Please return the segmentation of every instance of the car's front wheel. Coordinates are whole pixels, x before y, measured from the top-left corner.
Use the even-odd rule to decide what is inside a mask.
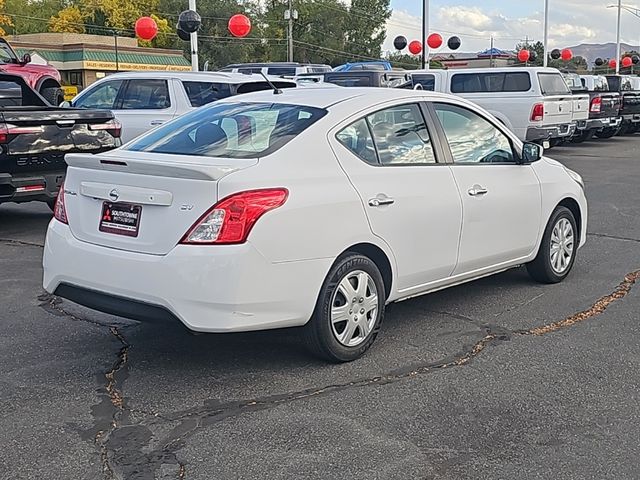
[[[531,277],[542,283],[557,283],[565,279],[573,267],[579,242],[577,226],[573,213],[565,207],[559,206],[554,211],[545,229],[541,244],[536,258],[526,266]]]
[[[348,253],[338,259],[328,274],[320,292],[313,316],[304,329],[306,343],[313,352],[327,360],[335,362],[347,362],[361,357],[373,343],[381,326],[384,315],[386,299],[384,284],[381,273],[375,263],[368,258],[356,253]]]

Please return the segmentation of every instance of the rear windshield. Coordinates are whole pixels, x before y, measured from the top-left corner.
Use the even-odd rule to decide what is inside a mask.
[[[435,91],[435,76],[431,74],[412,74],[413,86],[421,85],[422,89],[430,91]]]
[[[452,77],[451,84],[451,93],[477,93],[500,92],[527,92],[531,87],[531,80],[528,72],[492,72],[490,73],[480,73],[456,74]]]
[[[372,86],[371,77],[367,75],[363,76],[346,75],[342,76],[334,75],[324,77],[326,82],[334,84],[345,87],[367,87]]]
[[[295,76],[296,74],[296,68],[294,67],[270,67],[266,70],[268,75],[281,76]]]
[[[213,104],[184,115],[131,143],[125,149],[131,151],[245,159],[269,155],[283,146],[326,114],[326,110],[312,107],[284,104],[250,103],[235,103],[231,104]]]
[[[564,79],[560,73],[538,73],[539,83],[540,81],[541,93],[544,95],[560,95],[572,93]]]

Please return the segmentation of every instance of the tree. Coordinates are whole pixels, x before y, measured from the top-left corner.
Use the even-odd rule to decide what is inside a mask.
[[[4,0],[0,0],[0,36],[2,36],[6,35],[6,31],[4,30],[3,26],[9,27],[13,26],[13,22],[11,17],[5,14],[5,2]]]
[[[527,62],[530,66],[542,66],[544,58],[544,44],[539,41],[531,44],[521,43],[515,46],[516,53],[521,50],[526,49],[535,53],[535,60]]]
[[[80,33],[85,33],[84,18],[79,8],[75,6],[68,6],[59,12],[49,20],[49,30],[53,32]]]
[[[380,58],[381,54],[381,46],[385,39],[386,35],[386,21],[391,17],[391,9],[389,8],[390,0],[352,0],[349,8],[348,27],[346,31],[346,49],[351,53],[374,58]]]
[[[395,67],[410,70],[421,69],[421,57],[419,56],[407,54],[399,52],[394,52],[387,55],[386,59]],[[443,64],[438,61],[431,60],[429,64],[431,69],[442,69],[444,68]]]

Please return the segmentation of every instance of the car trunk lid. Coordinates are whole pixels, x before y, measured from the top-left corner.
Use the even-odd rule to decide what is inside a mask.
[[[235,171],[257,165],[257,159],[224,159],[136,152],[117,151],[98,156],[75,154],[66,156],[69,167],[65,183],[65,203],[70,228],[74,236],[84,242],[127,251],[157,255],[167,254],[176,246],[187,231],[217,200],[217,184],[221,178]]]

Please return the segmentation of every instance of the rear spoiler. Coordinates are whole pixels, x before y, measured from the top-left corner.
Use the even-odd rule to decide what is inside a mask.
[[[65,160],[69,167],[146,175],[193,180],[216,181],[229,174],[257,164],[259,159],[231,159],[149,153],[118,150],[116,156],[111,153],[94,155],[88,154],[66,154]]]

